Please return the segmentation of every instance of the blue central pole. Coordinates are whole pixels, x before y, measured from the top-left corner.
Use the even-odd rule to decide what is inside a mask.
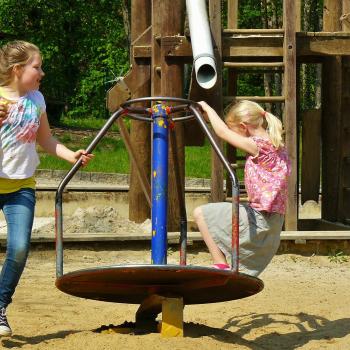
[[[168,186],[168,128],[167,107],[160,104],[152,106],[153,130],[153,137],[152,172],[152,239],[151,243],[152,257],[152,264],[167,264],[167,208]]]

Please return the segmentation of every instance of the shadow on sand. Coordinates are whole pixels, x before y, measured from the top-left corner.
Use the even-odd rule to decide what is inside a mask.
[[[185,324],[185,336],[195,338],[197,337],[208,336],[220,342],[241,345],[253,350],[264,349],[269,350],[273,349],[284,350],[293,350],[312,341],[325,340],[332,344],[334,338],[341,338],[350,334],[350,318],[339,319],[333,321],[319,316],[302,313],[296,314],[277,313],[275,314],[252,314],[242,315],[229,319],[225,326],[221,329],[199,324],[189,323]],[[253,340],[246,339],[250,332],[266,327],[264,334],[256,336]],[[229,328],[235,328],[238,330],[230,331]],[[288,332],[291,328],[293,331]]]

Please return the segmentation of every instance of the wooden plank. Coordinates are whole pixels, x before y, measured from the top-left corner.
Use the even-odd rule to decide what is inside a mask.
[[[227,29],[237,29],[238,27],[238,0],[227,0],[227,18]]]
[[[128,132],[124,125],[118,120],[121,131],[123,137],[130,155],[130,176],[129,205],[129,219],[136,222],[144,222],[150,215],[151,191],[149,177],[151,165],[151,128],[149,123],[131,120],[130,131],[130,138]],[[143,44],[151,45],[151,0],[135,0],[131,2],[131,35],[132,46]],[[138,59],[131,57],[133,76],[133,80],[140,84],[138,89],[132,89],[132,97],[135,98],[149,96],[151,87],[150,76],[150,61],[146,59]],[[143,81],[143,85],[139,83]]]
[[[211,30],[213,38],[214,54],[216,62],[222,62],[222,45],[221,32],[222,28],[221,19],[221,0],[209,0],[209,18]],[[211,157],[211,200],[214,202],[220,202],[224,200],[223,181],[224,177],[223,166],[219,158],[212,148]],[[219,116],[223,115],[222,83],[222,71],[220,65],[217,65],[217,81],[212,89],[210,101],[208,101],[212,108],[217,112]],[[222,151],[223,149],[223,141],[214,134],[214,139]]]
[[[242,36],[234,36],[223,36],[222,41],[222,55],[225,60],[228,57],[256,57],[283,58],[283,36],[253,36],[246,37]]]
[[[231,59],[241,59],[242,57],[263,58],[281,58],[283,55],[283,37],[249,36],[251,37],[234,37],[230,34],[223,34],[222,41],[222,55],[224,60]],[[333,32],[305,32],[297,34],[297,57],[319,56],[320,57],[338,55],[350,55],[350,37],[349,33]],[[162,41],[168,48],[167,55],[177,57],[192,58],[192,51],[190,42],[187,37],[179,36],[173,37],[163,37]],[[134,58],[151,58],[151,46],[147,45],[141,45],[133,47]]]
[[[224,102],[228,102],[245,100],[249,100],[257,102],[266,103],[270,102],[273,103],[283,102],[285,101],[285,97],[283,96],[224,96]]]
[[[138,234],[125,232],[119,233],[102,232],[98,233],[64,233],[64,243],[70,243],[74,242],[81,243],[95,243],[112,242],[116,243],[149,242],[152,238],[151,234],[145,233],[140,233]],[[295,240],[299,239],[327,241],[338,240],[350,240],[350,230],[347,230],[347,226],[343,225],[343,229],[338,225],[339,230],[331,231],[325,229],[316,231],[305,230],[297,231],[281,231],[281,241],[290,240]],[[31,236],[31,244],[54,243],[55,241],[54,232],[51,234],[38,234]],[[188,232],[189,244],[193,244],[193,242],[204,242],[200,232]],[[180,232],[168,232],[168,240],[169,244],[178,244]],[[7,239],[7,234],[0,234],[0,245],[5,246]],[[330,224],[334,230],[335,227],[334,223],[330,223]]]
[[[321,110],[319,109],[310,110],[304,111],[302,115],[302,156],[301,179],[301,202],[302,204],[308,200],[313,200],[317,202],[319,201],[320,182],[321,156]]]
[[[324,31],[341,31],[341,26],[340,19],[342,12],[342,4],[340,0],[336,1],[332,0],[324,0],[323,9],[323,27]]]
[[[262,29],[258,28],[254,29],[245,29],[230,28],[222,30],[224,31],[222,32],[226,34],[231,34],[250,35],[265,35],[280,34],[284,34],[284,29],[276,28]]]
[[[322,202],[321,215],[323,219],[330,221],[337,221],[338,192],[340,159],[339,160],[340,140],[341,116],[342,76],[341,61],[341,57],[338,56],[326,58],[322,67],[322,162]],[[340,1],[324,0],[323,23],[323,29],[326,31],[337,31],[341,30],[340,19],[342,6]]]
[[[288,196],[286,208],[285,225],[286,230],[297,230],[297,210],[298,202],[297,179],[297,147],[296,102],[296,47],[295,24],[295,4],[294,0],[285,0],[283,8],[283,20],[285,32],[284,49],[284,61],[285,65],[284,80],[284,94],[285,98],[284,113],[284,119],[286,146],[291,162],[291,174],[288,183]]]
[[[311,36],[300,33],[297,38],[297,48],[298,56],[309,56],[314,55],[321,56],[348,55],[350,54],[350,35],[341,36],[336,33],[332,33],[325,35],[315,35]]]
[[[302,0],[295,0],[295,28],[296,32],[300,32],[301,30],[301,17],[302,19],[301,12],[301,6]]]
[[[251,68],[260,67],[284,67],[284,63],[282,62],[223,62],[223,66],[225,67],[232,68],[240,68],[253,67]]]

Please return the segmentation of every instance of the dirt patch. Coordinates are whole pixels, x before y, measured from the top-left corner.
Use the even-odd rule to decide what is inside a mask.
[[[64,217],[64,233],[112,233],[127,232],[131,234],[134,233],[151,233],[151,222],[149,218],[143,224],[138,224],[125,218],[121,217],[116,209],[112,207],[102,207],[92,206],[85,209],[79,208],[70,216]],[[33,230],[33,234],[41,233],[44,234],[48,234],[54,232],[54,219],[50,223]]]

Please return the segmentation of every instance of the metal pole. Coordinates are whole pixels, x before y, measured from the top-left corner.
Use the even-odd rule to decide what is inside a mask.
[[[151,243],[152,257],[152,264],[167,264],[167,210],[168,188],[168,132],[169,128],[167,113],[167,108],[163,105],[159,104],[152,107],[153,129],[153,138],[152,171],[152,206],[151,210],[152,222],[152,239]]]

